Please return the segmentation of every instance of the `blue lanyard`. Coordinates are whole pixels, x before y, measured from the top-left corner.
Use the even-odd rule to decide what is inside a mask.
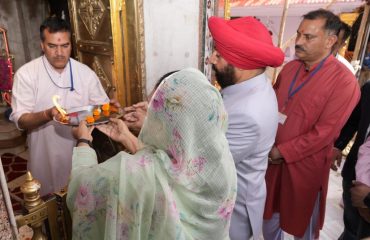
[[[74,83],[72,71],[72,65],[70,60],[69,58],[70,73],[70,78],[71,84],[70,91],[74,91],[75,90],[74,87]]]
[[[288,96],[288,100],[287,98],[286,103],[299,91],[303,88],[303,86],[307,84],[312,78],[322,67],[326,60],[330,55],[329,55],[323,59],[315,69],[316,70],[312,71],[306,80],[300,84],[294,89],[293,88],[297,80],[298,75],[303,65],[303,63],[301,64],[296,73],[289,87]]]

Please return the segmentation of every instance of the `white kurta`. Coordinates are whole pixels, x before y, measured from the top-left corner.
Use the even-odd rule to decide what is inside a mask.
[[[70,67],[68,63],[63,72],[59,73],[53,69],[45,57],[40,57],[21,67],[15,74],[13,88],[11,120],[18,124],[18,121],[22,114],[42,111],[53,106],[52,95],[60,95],[59,104],[66,109],[93,104],[101,104],[110,102],[97,76],[90,68],[83,64],[71,59],[73,80],[75,90],[70,92],[70,88],[64,89],[59,87],[71,87]],[[72,151],[75,144],[71,131],[71,127],[61,125],[53,121],[51,121],[46,124],[28,132],[28,143],[30,155],[30,159],[28,162],[28,168],[36,179],[41,182],[41,195],[56,191],[67,185],[67,181],[71,170],[71,163]],[[51,81],[50,76],[58,87]]]
[[[227,133],[227,137],[237,170],[238,182],[237,198],[231,221],[230,234],[231,240],[248,239],[253,234],[254,239],[259,239],[262,232],[263,215],[266,195],[265,177],[268,161],[268,154],[274,142],[278,124],[278,112],[276,96],[270,82],[264,73],[248,80],[225,88],[222,92],[224,103],[229,116],[229,125]]]
[[[356,74],[356,72],[352,65],[342,56],[339,54],[337,54],[336,57],[339,61],[343,64],[354,74]]]

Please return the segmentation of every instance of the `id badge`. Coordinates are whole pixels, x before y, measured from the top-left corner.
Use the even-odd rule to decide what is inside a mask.
[[[280,112],[279,111],[278,122],[283,125],[285,122],[287,118],[288,117],[284,114]]]

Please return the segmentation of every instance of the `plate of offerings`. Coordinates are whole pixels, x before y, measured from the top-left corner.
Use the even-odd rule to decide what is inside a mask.
[[[88,126],[103,124],[109,122],[109,118],[119,118],[124,115],[124,111],[122,108],[118,108],[110,104],[105,104],[103,105],[92,105],[74,108],[69,109],[64,116],[61,113],[54,117],[54,121],[64,125],[73,126],[78,126],[81,121],[86,121]]]

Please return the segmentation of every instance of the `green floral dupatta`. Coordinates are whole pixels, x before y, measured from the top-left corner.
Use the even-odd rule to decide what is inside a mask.
[[[194,69],[185,69],[170,76],[159,86],[150,103],[147,116],[139,138],[144,147],[133,156],[123,152],[97,166],[95,152],[87,147],[79,147],[74,149],[72,172],[68,193],[68,203],[73,220],[73,238],[78,239],[156,239],[160,240],[173,239],[228,239],[228,229],[236,195],[236,171],[225,135],[227,124],[227,117],[220,94],[207,80],[202,73]]]

